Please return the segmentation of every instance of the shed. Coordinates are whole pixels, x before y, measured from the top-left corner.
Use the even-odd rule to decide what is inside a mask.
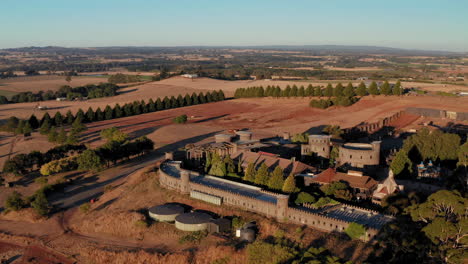
[[[208,227],[208,231],[211,233],[220,233],[229,232],[231,227],[231,222],[229,219],[225,218],[217,218],[219,219],[214,219],[209,223]]]

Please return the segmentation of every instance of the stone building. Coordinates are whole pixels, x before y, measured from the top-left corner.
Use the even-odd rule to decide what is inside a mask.
[[[273,218],[280,222],[288,222],[311,227],[330,232],[338,231],[342,232],[347,228],[350,223],[355,222],[361,224],[366,227],[366,233],[362,239],[369,240],[373,238],[386,223],[393,221],[393,217],[382,215],[375,212],[346,205],[337,205],[336,207],[325,210],[315,210],[303,207],[289,207],[289,195],[268,192],[258,187],[232,181],[216,177],[205,175],[200,175],[199,173],[183,169],[180,162],[166,161],[161,166],[158,172],[159,176],[160,185],[165,188],[171,189],[195,198],[193,194],[198,193],[205,194],[204,198],[211,197],[207,202],[213,202],[218,205],[222,206],[226,205],[261,214],[267,217]]]
[[[378,184],[373,194],[372,198],[372,202],[377,204],[381,204],[382,201],[389,195],[400,192],[404,190],[404,186],[402,185],[398,185],[395,180],[394,177],[392,170],[389,170],[388,176],[387,177],[383,182]]]
[[[331,140],[331,136],[327,135],[309,135],[309,137],[308,144],[305,144],[301,145],[301,155],[309,155],[310,153],[314,154],[319,157],[326,158],[328,159],[330,157],[331,145],[332,147]]]
[[[348,184],[352,189],[353,195],[361,199],[367,199],[372,196],[373,192],[377,185],[377,183],[372,177],[363,175],[362,172],[352,171],[348,171],[348,173],[337,172],[334,168],[330,168],[318,174],[313,177],[304,177],[304,183],[306,187],[312,184],[325,185],[330,184],[333,182],[344,182]]]

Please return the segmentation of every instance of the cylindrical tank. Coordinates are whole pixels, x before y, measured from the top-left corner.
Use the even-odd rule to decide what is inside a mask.
[[[189,231],[191,232],[207,230],[212,217],[208,214],[200,212],[189,212],[191,213],[186,213],[179,215],[175,218],[175,225],[177,229],[184,231]]]
[[[176,217],[181,214],[185,213],[185,209],[181,206],[176,204],[162,204],[164,205],[160,205],[149,208],[148,212],[150,217],[155,220],[157,221],[166,222],[174,222]]]

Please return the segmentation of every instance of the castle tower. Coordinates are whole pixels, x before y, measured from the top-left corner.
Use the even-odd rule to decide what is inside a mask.
[[[277,196],[276,211],[276,217],[279,222],[283,222],[287,221],[287,214],[289,198],[289,195],[284,195],[282,194]]]
[[[180,188],[180,192],[184,194],[189,194],[190,192],[190,175],[189,171],[183,170],[180,171],[181,183]]]

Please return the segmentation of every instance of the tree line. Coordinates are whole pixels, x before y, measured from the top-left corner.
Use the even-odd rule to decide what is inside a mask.
[[[47,111],[40,120],[33,114],[28,120],[21,120],[16,117],[10,117],[1,129],[4,131],[13,132],[17,134],[24,134],[38,128],[40,132],[46,134],[55,128],[67,125],[71,125],[78,120],[83,123],[87,123],[137,115],[152,112],[187,106],[207,103],[225,100],[225,96],[223,90],[208,92],[204,95],[201,91],[199,94],[193,93],[190,97],[187,93],[184,97],[180,95],[176,97],[172,96],[170,98],[166,96],[162,100],[158,97],[156,101],[150,98],[147,104],[144,100],[127,103],[122,106],[118,103],[112,107],[108,105],[103,110],[99,107],[95,110],[89,107],[85,113],[81,108],[74,115],[70,110],[64,115],[58,110],[52,118]]]
[[[67,85],[62,86],[59,90],[55,91],[40,91],[36,93],[30,92],[23,92],[13,95],[9,101],[5,96],[0,96],[0,104],[14,103],[33,102],[52,100],[64,97],[70,100],[77,98],[97,98],[115,96],[119,88],[120,87],[112,83],[102,83],[97,85],[91,84],[83,86],[76,87],[72,87]]]

